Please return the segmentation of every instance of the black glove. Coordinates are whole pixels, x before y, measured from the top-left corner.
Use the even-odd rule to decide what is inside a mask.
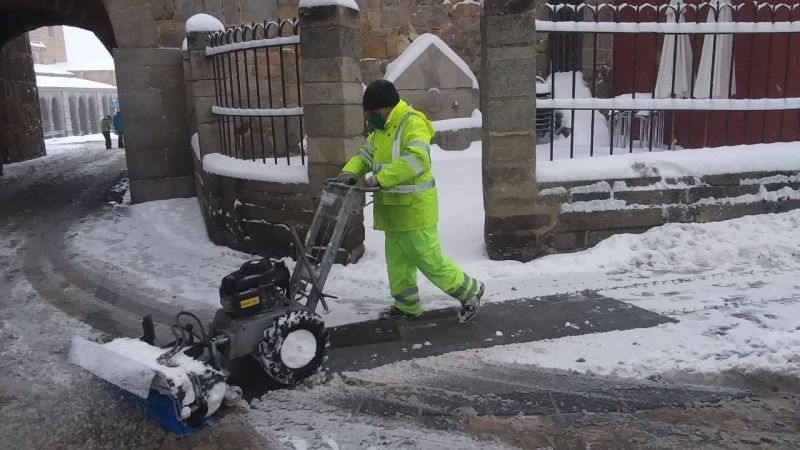
[[[365,186],[368,188],[380,188],[381,186],[376,177],[375,176],[371,176],[365,180]]]
[[[355,185],[357,181],[357,179],[355,175],[351,173],[347,172],[342,172],[337,175],[336,180],[339,184],[340,183],[348,185]]]

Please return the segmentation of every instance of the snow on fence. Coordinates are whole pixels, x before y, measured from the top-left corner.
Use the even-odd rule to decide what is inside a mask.
[[[747,0],[735,6],[728,0],[688,4],[673,0],[668,3],[650,4],[634,0],[623,4],[549,4],[535,24],[539,39],[548,43],[543,58],[548,64],[539,67],[540,72],[552,74],[537,89],[537,109],[550,121],[549,126],[537,127],[540,142],[548,144],[550,159],[568,152],[570,157],[659,150],[792,141],[800,140],[800,49],[800,4],[768,4]]]
[[[298,164],[305,165],[306,153],[303,138],[303,112],[300,87],[298,46],[300,41],[298,20],[287,19],[234,27],[212,33],[210,43],[205,52],[207,58],[211,58],[214,73],[215,101],[212,111],[218,118],[221,154],[239,159],[260,160],[265,163],[270,159],[275,163]]]

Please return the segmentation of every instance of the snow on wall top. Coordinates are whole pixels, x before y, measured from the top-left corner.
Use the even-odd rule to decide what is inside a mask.
[[[669,178],[753,172],[763,172],[779,170],[800,170],[800,154],[796,149],[796,143],[773,143],[709,148],[637,153],[548,161],[537,163],[536,172],[537,181],[548,182],[635,178],[645,176],[658,176]]]
[[[359,8],[355,0],[300,0],[299,4],[299,8],[307,8],[323,6],[341,6],[349,8],[356,11],[359,11]]]
[[[420,57],[429,46],[434,45],[464,73],[469,77],[473,85],[473,89],[478,89],[479,87],[477,79],[465,61],[460,57],[443,41],[439,37],[429,33],[425,33],[414,40],[408,48],[396,59],[391,63],[387,65],[386,71],[384,79],[394,82]]]
[[[186,21],[186,32],[207,32],[224,31],[225,28],[222,22],[210,15],[203,13],[195,14]]]
[[[258,181],[299,184],[304,184],[309,182],[307,166],[301,165],[299,159],[291,165],[275,164],[270,159],[265,163],[258,161],[243,160],[230,157],[217,153],[203,155],[202,164],[203,170],[209,173],[234,178]]]
[[[37,75],[36,80],[37,86],[40,88],[71,88],[94,89],[100,89],[117,90],[116,86],[85,79],[70,77],[56,76],[58,77]]]
[[[34,64],[34,70],[37,75],[48,75],[69,76],[73,76],[74,74],[62,68],[57,65],[51,64]]]
[[[114,61],[110,58],[91,62],[65,62],[57,63],[56,65],[61,68],[68,71],[115,71]]]

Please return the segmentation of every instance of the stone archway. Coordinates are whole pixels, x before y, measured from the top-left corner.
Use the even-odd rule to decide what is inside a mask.
[[[78,101],[79,123],[80,130],[80,134],[83,135],[90,134],[90,130],[88,124],[88,108],[87,101],[85,97],[81,96]]]
[[[70,128],[71,135],[76,136],[80,135],[80,129],[78,108],[78,104],[77,100],[75,96],[71,96],[68,101],[69,101],[69,109],[71,129]]]
[[[89,98],[89,128],[93,134],[99,133],[99,128],[98,126],[100,118],[99,116],[96,98],[97,97],[93,96]]]
[[[58,97],[53,96],[51,103],[51,115],[53,122],[53,130],[63,133],[60,135],[66,135],[65,127],[62,107]]]
[[[190,132],[187,117],[181,53],[185,21],[194,14],[205,13],[213,15],[229,26],[276,18],[278,2],[258,0],[227,0],[223,1],[183,0],[134,1],[129,0],[4,0],[0,4],[0,44],[38,27],[52,25],[69,25],[93,31],[113,56],[116,68],[120,106],[125,120],[126,150],[132,200],[136,202],[196,195],[190,145]],[[81,132],[78,105],[70,99],[69,111],[74,134]]]

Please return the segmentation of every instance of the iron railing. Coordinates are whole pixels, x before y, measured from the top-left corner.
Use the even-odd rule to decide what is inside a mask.
[[[555,111],[546,130],[538,129],[540,156],[556,159],[664,149],[709,147],[800,140],[800,4],[793,5],[748,1],[733,5],[726,1],[677,2],[652,4],[633,0],[617,5],[597,2],[590,4],[568,0],[564,3],[546,5],[536,22],[537,38],[549,44],[544,47],[547,64],[539,66],[540,75],[550,74],[544,85],[538,85],[537,108]]]
[[[305,164],[306,155],[303,128],[303,111],[300,88],[299,49],[299,24],[297,19],[285,19],[228,28],[212,34],[205,55],[212,59],[215,87],[215,104],[212,109],[218,120],[221,152],[225,155],[241,159],[260,160],[265,163],[270,159],[276,164],[284,160],[286,164]]]

